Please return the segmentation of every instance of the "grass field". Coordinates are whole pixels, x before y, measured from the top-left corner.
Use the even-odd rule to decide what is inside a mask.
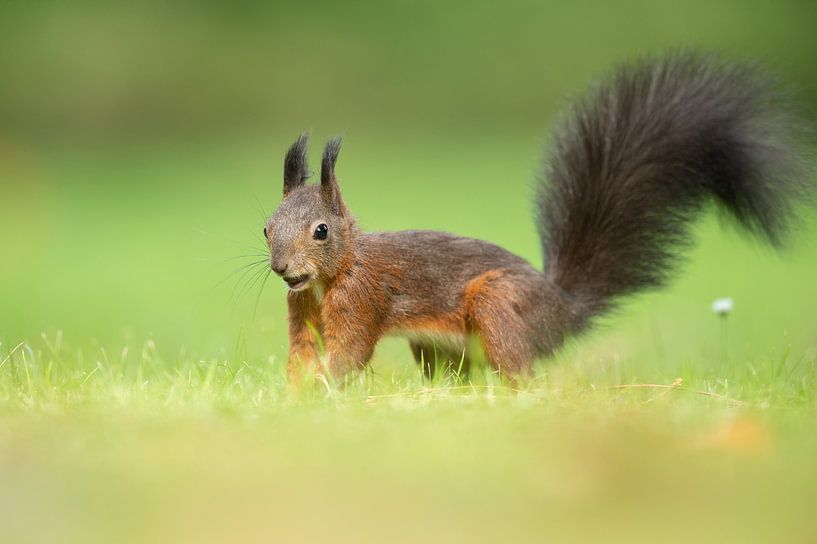
[[[0,542],[18,542],[433,541],[745,541],[814,542],[817,536],[813,507],[817,494],[817,354],[816,223],[810,216],[782,257],[752,244],[708,216],[697,227],[699,243],[672,289],[639,297],[538,369],[534,380],[512,389],[482,367],[464,380],[447,377],[425,384],[403,340],[387,340],[379,346],[372,369],[341,388],[286,389],[283,372],[286,345],[283,285],[272,277],[261,293],[250,277],[229,274],[248,261],[240,256],[258,247],[263,218],[277,203],[279,161],[286,142],[251,138],[241,142],[85,150],[5,146],[0,281]],[[540,264],[528,199],[540,141],[537,134],[491,135],[439,134],[440,140],[350,133],[338,167],[347,201],[367,229],[438,228],[493,240]],[[713,298],[732,296],[736,307],[725,322],[709,311]]]

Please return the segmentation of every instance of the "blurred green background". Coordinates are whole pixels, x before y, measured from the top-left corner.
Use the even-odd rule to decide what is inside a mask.
[[[258,353],[283,354],[285,346],[282,282],[270,281],[254,314],[255,289],[235,305],[241,274],[220,282],[244,261],[231,259],[257,246],[263,219],[279,201],[282,151],[301,131],[311,129],[317,144],[334,132],[347,135],[338,171],[348,202],[366,229],[436,228],[494,240],[539,264],[540,257],[528,200],[549,124],[568,100],[617,61],[686,44],[764,63],[790,83],[807,112],[817,101],[816,39],[817,5],[813,2],[504,2],[301,2],[120,2],[5,2],[0,9],[0,250],[0,338],[9,343],[61,331],[78,342],[90,338],[113,344],[152,337],[171,355],[183,349],[211,355],[233,344],[242,330],[254,339]],[[699,310],[711,296],[740,293],[730,277],[745,257],[757,268],[737,306],[752,305],[753,286],[765,281],[793,284],[783,272],[810,250],[800,244],[782,265],[728,236],[710,247],[713,259],[683,276]]]
[[[744,239],[709,215],[696,226],[698,243],[671,289],[638,297],[538,368],[536,379],[521,392],[477,372],[473,384],[422,381],[403,340],[385,340],[375,354],[374,370],[342,390],[287,391],[281,370],[287,347],[284,286],[272,277],[262,292],[239,269],[259,247],[264,220],[280,200],[283,151],[303,130],[313,130],[313,163],[326,136],[346,134],[338,171],[345,198],[365,230],[440,229],[491,240],[542,264],[529,196],[550,125],[567,103],[618,61],[679,46],[694,46],[761,63],[780,75],[802,105],[804,120],[817,127],[817,1],[559,2],[94,2],[0,2],[0,541],[13,542],[417,541],[432,536],[452,541],[816,541],[813,501],[817,493],[817,219],[808,213],[789,250],[779,255]],[[711,300],[728,295],[736,304],[727,322],[710,313]]]

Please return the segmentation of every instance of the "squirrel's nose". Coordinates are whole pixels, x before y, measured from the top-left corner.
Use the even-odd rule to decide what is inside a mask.
[[[283,275],[287,269],[288,268],[288,264],[284,263],[285,264],[277,263],[273,263],[272,262],[271,267],[274,272],[279,275]]]

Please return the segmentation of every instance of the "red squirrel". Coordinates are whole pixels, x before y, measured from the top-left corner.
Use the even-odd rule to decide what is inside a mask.
[[[323,152],[319,184],[308,184],[307,135],[302,135],[285,153],[283,200],[264,228],[272,270],[286,281],[290,340],[288,373],[326,369],[337,378],[368,363],[377,342],[385,335],[407,336],[414,357],[430,375],[436,364],[468,365],[470,338],[477,338],[487,361],[501,374],[512,378],[530,373],[534,360],[552,354],[568,337],[587,329],[592,319],[610,310],[624,296],[665,285],[690,240],[689,225],[712,200],[750,233],[778,248],[792,221],[794,206],[810,195],[813,182],[796,140],[797,124],[772,80],[756,69],[694,52],[681,52],[620,65],[568,111],[553,132],[534,202],[544,256],[543,271],[495,244],[447,233],[429,231],[361,232],[342,197],[335,168],[341,139],[330,139]]]

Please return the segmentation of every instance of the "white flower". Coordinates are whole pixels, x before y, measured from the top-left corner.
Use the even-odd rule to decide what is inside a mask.
[[[717,314],[723,316],[731,312],[733,308],[733,300],[730,298],[720,298],[713,301],[712,306],[712,311]]]

